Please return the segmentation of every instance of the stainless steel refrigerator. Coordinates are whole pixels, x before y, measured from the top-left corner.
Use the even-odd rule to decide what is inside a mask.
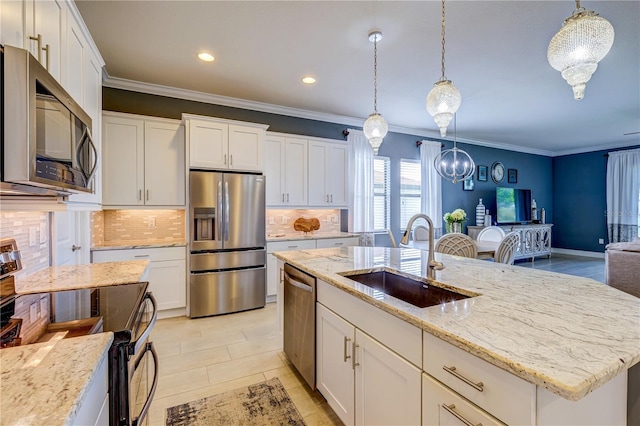
[[[190,317],[199,317],[247,310],[265,306],[266,293],[265,176],[257,174],[235,173],[191,170],[190,175],[190,289]]]

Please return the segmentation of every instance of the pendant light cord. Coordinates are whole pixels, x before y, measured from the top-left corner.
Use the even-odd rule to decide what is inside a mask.
[[[441,81],[445,81],[447,80],[445,76],[445,24],[446,26],[445,19],[445,0],[442,0],[442,22],[441,33],[442,37],[441,62],[441,68],[442,74]]]
[[[374,113],[377,113],[377,43],[378,35],[374,36]]]

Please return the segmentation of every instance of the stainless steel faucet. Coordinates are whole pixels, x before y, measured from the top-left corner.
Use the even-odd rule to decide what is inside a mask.
[[[434,256],[435,247],[434,240],[434,226],[432,220],[425,214],[420,213],[411,217],[407,225],[407,227],[401,239],[400,244],[403,245],[407,245],[409,241],[410,232],[415,221],[420,218],[425,219],[429,226],[429,246],[428,253],[427,274],[427,278],[434,279],[435,281],[435,270],[442,270],[444,267],[443,263],[435,261]]]

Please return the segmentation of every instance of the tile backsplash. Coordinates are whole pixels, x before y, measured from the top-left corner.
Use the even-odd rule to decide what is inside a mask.
[[[186,218],[184,210],[105,210],[91,213],[91,222],[92,246],[124,243],[143,243],[186,242]]]
[[[10,212],[0,212],[0,238],[11,238],[15,239],[21,253],[22,265],[22,270],[16,274],[16,277],[25,276],[32,273],[50,266],[50,247],[49,212],[33,212],[35,211],[21,212],[12,211]]]
[[[301,217],[306,219],[313,218],[318,218],[320,222],[320,229],[316,233],[333,232],[340,232],[341,228],[340,219],[340,210],[334,209],[290,209],[286,210],[274,209],[266,209],[266,231],[267,235],[299,233],[293,227],[295,220]]]

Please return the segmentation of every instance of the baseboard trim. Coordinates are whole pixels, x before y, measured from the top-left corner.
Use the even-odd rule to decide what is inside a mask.
[[[551,248],[552,255],[555,253],[560,254],[564,254],[577,256],[597,258],[601,258],[604,259],[605,255],[604,253],[598,252],[587,251],[570,249],[556,248]]]

